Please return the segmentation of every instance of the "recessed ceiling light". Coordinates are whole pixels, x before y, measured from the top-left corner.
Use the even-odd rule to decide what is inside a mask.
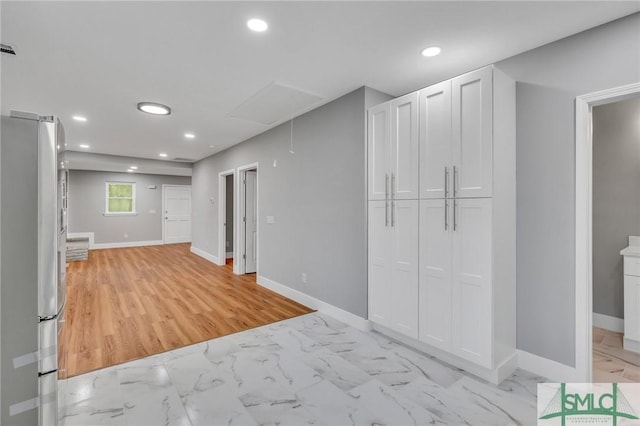
[[[185,132],[184,137],[189,139],[193,139],[195,138],[195,134],[191,133],[186,133]]]
[[[137,109],[144,112],[155,115],[167,115],[171,114],[171,108],[168,106],[162,104],[150,102],[141,102],[137,104]]]
[[[422,50],[421,54],[426,57],[431,57],[439,55],[441,52],[441,48],[438,46],[432,46],[426,48]]]
[[[87,149],[91,147],[87,144],[80,144],[79,147],[85,149]]]
[[[133,165],[129,167],[131,168],[129,169],[136,170],[139,168],[137,166]]]
[[[164,158],[168,156],[168,154],[166,153],[160,153],[159,156]]]
[[[250,19],[247,23],[248,28],[256,32],[263,32],[267,30],[268,29],[268,25],[265,21],[260,19],[254,18],[255,19]]]
[[[76,115],[72,116],[73,120],[81,122],[86,122],[87,120],[87,118],[82,116]]]

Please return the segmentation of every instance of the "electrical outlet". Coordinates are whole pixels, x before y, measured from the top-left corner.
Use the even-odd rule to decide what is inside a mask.
[[[307,283],[307,275],[306,273],[302,273],[301,277],[302,283]]]
[[[226,241],[226,247],[229,247],[230,245],[230,241]]]
[[[126,232],[124,235],[125,240],[126,239],[128,238],[128,234]]]

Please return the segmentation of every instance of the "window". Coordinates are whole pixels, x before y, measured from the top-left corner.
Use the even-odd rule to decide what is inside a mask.
[[[105,215],[132,215],[136,214],[135,207],[135,183],[119,182],[106,182],[106,200]]]

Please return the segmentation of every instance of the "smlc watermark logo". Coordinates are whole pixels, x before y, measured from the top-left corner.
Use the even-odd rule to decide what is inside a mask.
[[[640,384],[636,383],[609,384],[599,383],[539,383],[538,388],[538,425],[550,426],[555,425],[563,426],[568,425],[640,425],[640,419],[637,415],[640,411]]]

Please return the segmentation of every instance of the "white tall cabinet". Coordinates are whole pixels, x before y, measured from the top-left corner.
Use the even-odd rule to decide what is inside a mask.
[[[418,338],[418,237],[417,232],[419,212],[418,193],[418,98],[416,92],[369,109],[368,126],[369,202],[368,225],[369,253],[368,257],[369,295],[369,317],[375,322],[412,338]]]
[[[369,182],[391,180],[379,175],[382,170],[371,167],[372,153],[379,144],[372,126],[386,129],[391,146],[394,134],[405,135],[417,124],[418,141],[416,155],[418,166],[415,174],[406,169],[403,184],[407,194],[413,194],[408,176],[416,179],[417,200],[407,198],[403,220],[398,229],[382,228],[395,236],[392,244],[382,244],[380,225],[392,213],[386,213],[385,200],[393,200],[394,193],[369,203],[369,318],[378,329],[454,364],[494,382],[500,381],[515,368],[515,83],[495,67],[486,67],[374,107],[369,110],[368,154],[369,158]],[[393,120],[399,105],[406,105],[408,99],[417,100],[417,120]],[[386,111],[391,117],[382,125],[378,111]],[[417,274],[408,266],[415,260]],[[394,297],[393,292],[404,292],[405,297]],[[391,271],[384,276],[381,264]],[[416,326],[404,327],[415,318]],[[413,272],[400,273],[400,266]],[[409,136],[401,138],[408,147]],[[370,185],[369,200],[373,196]]]

